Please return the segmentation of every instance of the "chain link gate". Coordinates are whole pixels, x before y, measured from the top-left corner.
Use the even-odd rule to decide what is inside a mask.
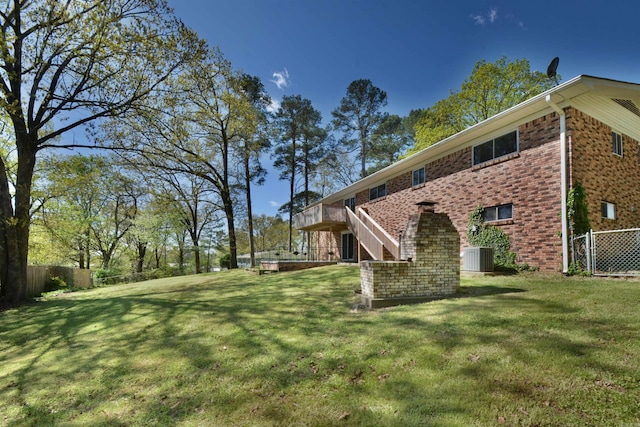
[[[617,230],[596,232],[592,231],[582,236],[577,236],[572,239],[573,262],[577,266],[595,275],[636,276],[640,276],[640,228],[635,229]]]

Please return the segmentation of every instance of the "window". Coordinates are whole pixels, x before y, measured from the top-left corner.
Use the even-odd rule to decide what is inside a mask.
[[[602,201],[601,204],[601,212],[602,218],[608,219],[612,219],[612,220],[616,219],[615,206],[615,204],[608,202]]]
[[[351,211],[355,211],[356,202],[355,197],[351,197],[344,200],[344,206],[349,208]]]
[[[624,155],[623,154],[623,150],[622,135],[615,132],[612,132],[612,140],[613,154],[620,156]]]
[[[415,186],[419,185],[425,182],[425,168],[423,167],[421,168],[413,171],[413,176],[412,185]]]
[[[513,219],[513,208],[512,204],[506,204],[492,207],[484,208],[484,214],[483,218],[485,222],[490,222],[495,221]]]
[[[517,131],[512,132],[473,147],[473,165],[475,165],[495,159],[517,151],[518,150]]]
[[[371,188],[370,191],[369,200],[372,200],[383,197],[386,195],[386,184],[382,184],[378,186]]]

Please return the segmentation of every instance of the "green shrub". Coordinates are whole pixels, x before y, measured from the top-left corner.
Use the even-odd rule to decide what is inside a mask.
[[[61,278],[57,276],[53,277],[51,277],[45,289],[46,292],[55,291],[60,289],[67,288],[67,283]]]
[[[231,255],[227,253],[221,256],[219,260],[219,265],[220,263],[221,268],[225,268],[229,269],[231,264]]]
[[[567,275],[572,276],[583,276],[587,277],[592,275],[593,274],[589,271],[585,269],[579,264],[574,262],[570,264],[567,271]]]
[[[493,248],[494,254],[494,262],[496,270],[507,272],[511,271],[515,272],[527,270],[532,268],[526,264],[516,264],[516,254],[510,251],[511,243],[508,235],[501,229],[493,225],[489,225],[485,223],[483,217],[484,209],[482,206],[478,206],[471,212],[467,230],[469,242],[471,246],[482,247],[489,247]]]
[[[573,235],[582,235],[588,232],[591,228],[589,217],[589,213],[585,188],[577,181],[569,191],[567,197],[567,212],[569,220],[569,225]]]

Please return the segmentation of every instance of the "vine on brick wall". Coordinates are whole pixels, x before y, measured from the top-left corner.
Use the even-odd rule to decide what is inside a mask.
[[[509,237],[503,230],[493,225],[489,225],[484,222],[484,207],[478,206],[471,212],[467,232],[469,241],[472,246],[483,247],[492,247],[494,251],[494,262],[495,266],[519,269],[515,262],[516,254],[509,251],[511,245]]]
[[[569,222],[570,231],[572,235],[581,235],[587,233],[591,228],[589,217],[589,214],[585,188],[577,181],[569,191],[567,197],[567,214]]]

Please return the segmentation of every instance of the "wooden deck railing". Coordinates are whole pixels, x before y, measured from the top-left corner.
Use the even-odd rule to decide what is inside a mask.
[[[399,243],[362,209],[358,208],[356,213],[343,206],[317,204],[308,208],[294,216],[294,224],[297,229],[307,231],[336,229],[341,226],[350,229],[356,238],[375,260],[382,260],[384,256],[384,247],[396,259],[400,258]]]
[[[300,230],[312,230],[315,228],[331,225],[345,224],[346,220],[345,208],[341,206],[319,204],[308,208],[294,216],[294,226]]]
[[[396,240],[362,209],[358,207],[357,215],[367,228],[373,232],[377,239],[381,241],[384,246],[397,261],[400,257],[400,250],[398,241]]]
[[[347,225],[358,241],[367,251],[372,256],[374,260],[384,260],[384,245],[382,241],[376,237],[375,233],[370,229],[366,225],[356,214],[346,207],[347,217]]]

